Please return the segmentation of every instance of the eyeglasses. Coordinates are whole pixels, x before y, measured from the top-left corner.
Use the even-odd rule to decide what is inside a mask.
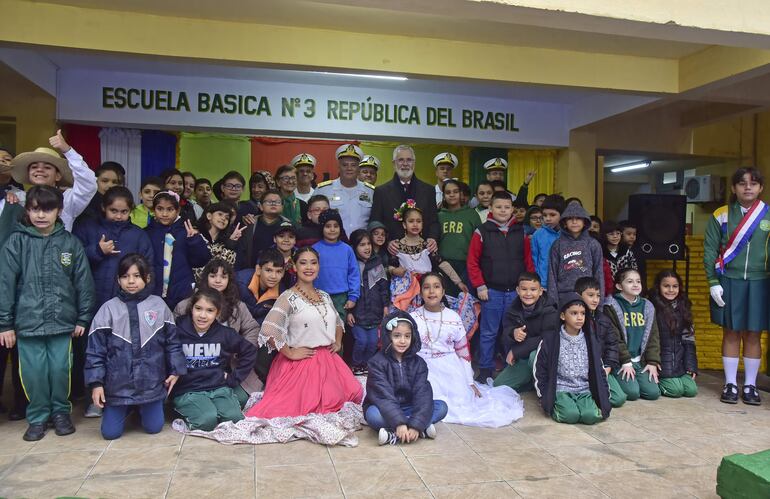
[[[268,201],[264,201],[262,204],[271,206],[275,206],[282,205],[282,201],[278,200],[266,200]]]
[[[296,176],[282,176],[278,178],[280,179],[278,180],[286,182],[289,183],[298,181]]]
[[[538,221],[542,222],[543,221],[543,217],[541,216],[531,216],[530,219],[530,221]]]
[[[221,185],[223,186],[222,187],[229,190],[240,190],[244,189],[242,184],[234,183],[225,183]]]

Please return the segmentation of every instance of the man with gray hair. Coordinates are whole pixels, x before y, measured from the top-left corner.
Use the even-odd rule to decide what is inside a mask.
[[[413,148],[407,145],[399,145],[394,149],[392,164],[395,173],[392,180],[375,188],[370,220],[384,224],[391,240],[402,238],[404,234],[404,229],[400,221],[394,219],[394,212],[408,199],[413,199],[423,215],[423,237],[426,241],[431,252],[438,250],[437,244],[440,234],[434,187],[418,179],[414,174],[416,157]],[[391,243],[388,250],[395,253]]]

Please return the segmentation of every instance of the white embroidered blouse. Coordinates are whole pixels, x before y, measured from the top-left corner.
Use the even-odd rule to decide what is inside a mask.
[[[293,289],[289,289],[280,295],[262,323],[259,336],[259,346],[268,346],[269,350],[279,350],[286,345],[293,348],[300,347],[314,348],[332,344],[336,340],[336,327],[344,327],[341,319],[334,306],[330,297],[326,292],[318,290],[323,303],[315,304],[311,303]],[[270,345],[269,339],[273,340],[274,345]]]

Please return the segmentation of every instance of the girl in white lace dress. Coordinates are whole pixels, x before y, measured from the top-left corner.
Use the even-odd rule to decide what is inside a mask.
[[[523,417],[523,402],[517,393],[508,386],[494,387],[478,384],[474,382],[466,333],[459,315],[443,305],[444,287],[441,276],[435,273],[428,273],[423,277],[421,285],[421,294],[424,305],[411,313],[417,324],[422,346],[418,354],[424,358],[428,365],[428,378],[433,390],[434,398],[442,400],[447,403],[449,410],[444,422],[473,426],[494,427],[505,426]]]

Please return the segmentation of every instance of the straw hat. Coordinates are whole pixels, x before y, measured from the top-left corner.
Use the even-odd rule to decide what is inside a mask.
[[[40,147],[31,152],[21,153],[12,160],[12,176],[17,182],[25,184],[31,184],[28,171],[30,163],[43,162],[55,166],[61,175],[61,180],[57,183],[61,187],[72,187],[74,183],[73,175],[68,163],[67,159],[61,157],[57,152],[52,149],[44,147]]]

